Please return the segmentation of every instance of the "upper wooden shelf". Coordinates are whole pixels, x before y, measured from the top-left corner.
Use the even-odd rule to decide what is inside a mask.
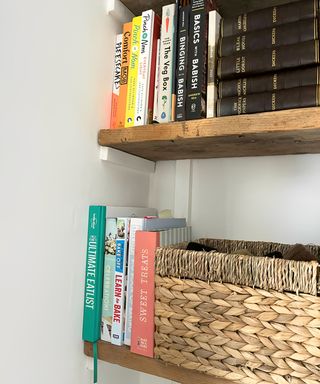
[[[320,108],[314,107],[247,115],[224,117],[163,124],[157,124],[131,128],[119,129],[104,129],[99,132],[99,144],[120,150],[152,161],[167,160],[216,158],[229,157],[260,156],[297,154],[314,153],[320,153]]]
[[[99,359],[104,361],[141,372],[172,380],[179,383],[186,384],[231,384],[234,382],[220,378],[214,377],[176,366],[167,364],[159,360],[145,357],[132,353],[130,351],[128,347],[118,347],[106,342],[100,341],[98,343],[98,355]],[[93,349],[91,343],[85,342],[84,347],[84,351],[87,356],[93,356]]]
[[[290,1],[288,0],[223,0],[217,0],[219,12],[221,16],[226,17],[240,14],[245,12],[287,3]],[[161,9],[163,5],[171,4],[175,2],[175,0],[122,0],[122,2],[132,13],[136,15],[140,15],[144,10],[151,9],[155,10],[156,13],[161,14]]]

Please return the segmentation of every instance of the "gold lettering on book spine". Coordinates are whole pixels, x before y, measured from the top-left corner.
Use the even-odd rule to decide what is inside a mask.
[[[247,30],[247,14],[245,14],[247,13],[243,14],[242,21],[243,27],[243,31],[246,32]]]
[[[247,93],[247,80],[245,77],[242,81],[242,89],[243,95],[246,95]]]
[[[237,27],[240,32],[242,28],[242,15],[239,15],[238,18],[237,23]]]
[[[244,34],[241,38],[241,50],[245,50],[246,48],[246,37]]]
[[[243,56],[241,58],[241,72],[244,73],[246,72],[246,58],[247,57]]]
[[[236,39],[236,50],[237,52],[241,50],[241,36],[237,36]]]
[[[276,28],[274,28],[276,27],[272,28],[272,45],[276,45]]]
[[[277,7],[273,7],[272,15],[272,19],[273,23],[276,23],[277,21]]]
[[[276,67],[276,50],[274,50],[276,49],[272,50],[272,67]]]
[[[243,97],[242,100],[241,113],[245,114],[247,110],[247,101],[246,97]]]
[[[274,93],[272,93],[272,111],[275,111],[276,109],[276,94]]]
[[[278,88],[278,83],[277,85],[278,81],[278,77],[277,74],[274,74],[273,77],[273,90],[277,90]]]
[[[237,82],[237,95],[240,96],[241,96],[242,92],[241,87],[242,89],[241,85],[242,83],[242,79],[238,79]]]

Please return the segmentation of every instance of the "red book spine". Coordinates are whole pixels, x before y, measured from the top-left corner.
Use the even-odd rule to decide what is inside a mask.
[[[150,76],[149,90],[148,109],[148,124],[152,123],[153,117],[154,98],[155,90],[155,81],[157,54],[157,41],[160,37],[161,18],[157,15],[155,15],[152,42],[152,53],[151,57]]]
[[[154,357],[154,300],[155,290],[154,286],[155,266],[155,252],[160,243],[160,236],[159,232],[136,231],[135,247],[134,270],[133,299],[132,320],[131,351],[138,354],[149,357]]]

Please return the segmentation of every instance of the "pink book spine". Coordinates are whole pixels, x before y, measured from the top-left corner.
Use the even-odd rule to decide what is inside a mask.
[[[138,354],[149,357],[154,357],[154,301],[155,289],[154,285],[155,267],[155,251],[159,244],[160,237],[159,232],[136,231],[135,247],[134,270],[133,299],[132,322],[131,347],[131,351]]]

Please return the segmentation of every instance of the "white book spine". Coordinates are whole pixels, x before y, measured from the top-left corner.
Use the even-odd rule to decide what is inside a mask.
[[[160,39],[158,39],[157,42],[157,49],[156,64],[155,83],[154,97],[153,114],[153,121],[158,121],[158,104],[159,84],[159,76],[160,56]]]
[[[173,51],[175,46],[174,41],[174,27],[176,6],[174,3],[169,5],[163,6],[162,11],[161,37],[160,58],[159,83],[158,106],[158,123],[164,123],[172,121],[172,87],[173,65]]]
[[[216,109],[218,94],[216,73],[217,57],[218,42],[219,38],[220,25],[221,17],[217,11],[214,10],[209,12],[208,33],[208,60],[207,83],[207,118],[215,117],[217,113]]]
[[[113,312],[112,320],[111,339],[111,343],[117,345],[122,345],[124,340],[125,306],[125,297],[126,275],[127,252],[128,238],[129,227],[130,219],[126,218],[117,218],[117,228],[116,251],[116,260],[114,282]]]
[[[135,119],[135,126],[147,124],[148,110],[149,87],[150,85],[150,74],[153,37],[153,33],[154,23],[155,14],[153,10],[143,11],[142,16],[140,44],[140,52],[138,68],[138,81],[136,102]]]
[[[124,344],[130,346],[131,344],[132,316],[133,292],[134,270],[135,241],[136,230],[143,230],[144,222],[144,218],[132,218],[130,222],[129,248],[128,253],[128,263],[127,286],[127,297],[125,314],[125,327]]]

